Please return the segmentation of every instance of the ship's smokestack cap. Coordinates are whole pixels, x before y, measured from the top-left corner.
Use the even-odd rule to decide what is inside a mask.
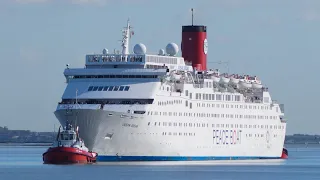
[[[185,25],[187,26],[182,26],[182,32],[207,32],[207,27],[203,25],[194,26],[192,25]]]

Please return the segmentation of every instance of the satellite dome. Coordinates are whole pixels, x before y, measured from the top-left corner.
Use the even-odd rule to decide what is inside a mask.
[[[144,44],[140,43],[138,45],[137,43],[134,47],[134,53],[140,55],[146,54],[146,46]]]
[[[169,43],[166,47],[166,53],[170,55],[170,56],[174,56],[178,53],[179,49],[178,45],[174,43]]]
[[[108,49],[103,49],[103,55],[104,55],[108,54]]]
[[[162,49],[159,50],[159,55],[165,55],[165,51]]]

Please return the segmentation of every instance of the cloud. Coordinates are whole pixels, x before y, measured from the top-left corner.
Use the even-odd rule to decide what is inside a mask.
[[[4,0],[5,2],[9,2],[19,4],[35,4],[40,3],[57,2],[61,3],[59,2],[65,3],[65,2],[73,4],[105,4],[105,3],[113,0]],[[0,0],[1,1],[3,0]]]
[[[211,0],[207,2],[211,3],[210,4],[223,7],[230,8],[242,8],[248,6],[250,4],[255,3],[255,1],[253,0]]]
[[[98,4],[102,5],[106,3],[107,3],[108,0],[68,0],[71,2],[69,3],[76,4]]]
[[[33,3],[42,3],[50,1],[48,0],[13,0],[13,2],[18,3],[26,4]]]
[[[19,52],[18,54],[21,61],[21,62],[25,62],[29,64],[29,63],[33,64],[38,63],[43,63],[45,58],[45,56],[42,51],[42,50],[39,49],[34,47],[21,47],[19,48]]]
[[[52,2],[57,3],[68,3],[80,5],[85,4],[93,4],[104,5],[108,2],[120,2],[129,3],[133,1],[136,2],[140,0],[6,0],[4,1],[17,3],[20,4],[27,4],[44,3]]]
[[[308,10],[306,11],[305,11],[302,18],[306,21],[320,21],[320,11],[312,10]]]

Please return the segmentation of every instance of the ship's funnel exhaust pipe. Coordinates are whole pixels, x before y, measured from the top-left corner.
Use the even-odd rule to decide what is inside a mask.
[[[193,17],[193,8],[192,10],[192,25],[184,26],[182,26],[182,41],[181,46],[182,56],[187,62],[191,62],[193,67],[200,71],[208,69],[207,68],[207,52],[208,48],[207,35],[207,27],[202,25],[193,26],[193,22],[194,24]]]

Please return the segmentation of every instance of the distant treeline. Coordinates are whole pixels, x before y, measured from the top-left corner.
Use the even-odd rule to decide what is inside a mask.
[[[0,125],[0,143],[49,143],[53,142],[54,138],[56,137],[56,133],[52,132],[32,132],[29,130],[10,130],[6,127],[1,127]]]
[[[300,134],[296,134],[292,135],[287,135],[285,139],[285,143],[288,144],[319,144],[320,142],[320,135],[316,135]]]

